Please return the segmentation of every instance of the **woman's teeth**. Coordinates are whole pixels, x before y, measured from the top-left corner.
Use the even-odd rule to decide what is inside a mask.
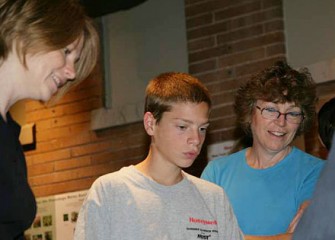
[[[51,76],[57,87],[59,88],[61,84],[59,79],[54,75],[52,74]]]

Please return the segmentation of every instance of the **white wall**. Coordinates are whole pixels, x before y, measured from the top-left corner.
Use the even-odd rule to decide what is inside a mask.
[[[308,67],[312,74],[316,82],[323,82],[335,79],[335,0],[283,0],[285,32],[288,62],[295,68]]]
[[[184,0],[150,0],[132,9],[111,14],[103,17],[103,25],[105,33],[104,40],[106,94],[105,108],[97,110],[92,113],[92,129],[98,129],[125,124],[142,120],[145,88],[148,81],[160,73],[170,71],[188,72],[186,30],[186,26],[184,12]]]

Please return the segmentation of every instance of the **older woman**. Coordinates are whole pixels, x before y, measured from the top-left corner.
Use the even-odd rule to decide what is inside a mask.
[[[202,174],[202,178],[218,184],[224,188],[230,200],[242,231],[247,235],[267,236],[281,234],[285,234],[279,239],[289,239],[290,235],[285,233],[293,231],[296,224],[313,193],[314,187],[323,166],[323,161],[300,150],[292,145],[292,141],[307,129],[315,116],[315,110],[316,96],[315,85],[310,75],[306,70],[301,72],[294,70],[284,62],[278,62],[273,66],[263,71],[248,81],[238,90],[235,103],[235,109],[238,122],[241,126],[252,138],[252,146],[226,157],[219,158],[210,162]]]
[[[0,197],[0,239],[23,239],[23,233],[25,229],[29,228],[35,216],[36,206],[34,196],[28,184],[25,158],[19,142],[20,127],[11,117],[9,110],[18,100],[31,99],[47,102],[53,97],[60,97],[72,84],[77,84],[88,76],[96,64],[98,56],[98,35],[90,19],[87,18],[83,9],[76,0],[55,0],[51,1],[43,0],[1,0],[0,5]]]

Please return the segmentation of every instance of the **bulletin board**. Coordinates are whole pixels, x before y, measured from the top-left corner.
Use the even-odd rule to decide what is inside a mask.
[[[37,205],[37,213],[34,221],[32,225],[25,233],[25,240],[72,240],[74,235],[75,228],[79,211],[84,200],[87,194],[88,189],[83,191],[80,191],[57,195],[39,198],[36,199]]]

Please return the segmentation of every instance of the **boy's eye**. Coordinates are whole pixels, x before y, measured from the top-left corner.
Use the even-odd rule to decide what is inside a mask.
[[[179,125],[178,128],[182,130],[185,130],[186,128],[187,127],[183,125]]]
[[[201,127],[200,130],[200,132],[206,132],[207,131],[207,127]]]

